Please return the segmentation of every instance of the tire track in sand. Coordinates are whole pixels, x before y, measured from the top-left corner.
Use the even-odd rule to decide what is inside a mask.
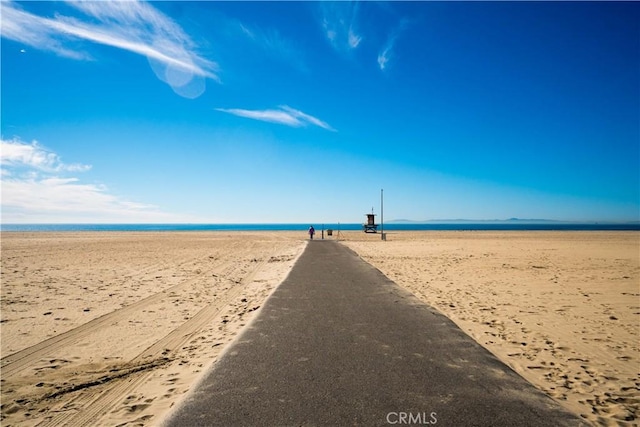
[[[51,410],[57,414],[42,423],[38,424],[39,427],[52,427],[61,425],[79,427],[94,425],[117,404],[118,400],[133,394],[136,389],[147,380],[152,373],[152,369],[137,370],[133,368],[131,374],[123,377],[119,377],[107,383],[102,387],[96,387],[92,390],[84,390],[82,394],[59,404]],[[278,246],[243,278],[239,282],[232,279],[226,279],[235,283],[224,296],[222,301],[217,300],[215,304],[210,304],[201,309],[197,314],[142,352],[127,364],[131,368],[145,364],[150,364],[156,367],[164,365],[163,359],[169,362],[171,354],[177,351],[206,325],[211,323],[229,308],[232,302],[237,299],[245,288],[282,247]]]
[[[165,297],[171,292],[187,286],[200,279],[199,275],[131,304],[94,319],[75,328],[5,357],[1,359],[0,374],[6,379],[29,367],[49,353],[72,344],[102,328],[109,325],[118,319],[133,314]],[[232,265],[232,260],[216,267],[213,271],[219,273]]]

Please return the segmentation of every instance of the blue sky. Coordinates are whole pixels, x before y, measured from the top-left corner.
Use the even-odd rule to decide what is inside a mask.
[[[2,222],[283,222],[361,222],[372,207],[379,211],[380,188],[385,190],[385,219],[492,219],[509,217],[601,221],[640,220],[640,4],[633,2],[162,2],[2,2],[1,53]]]

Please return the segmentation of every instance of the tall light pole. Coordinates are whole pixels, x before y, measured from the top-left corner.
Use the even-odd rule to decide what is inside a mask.
[[[381,240],[385,240],[384,228],[383,211],[383,189],[381,189],[381,231]]]

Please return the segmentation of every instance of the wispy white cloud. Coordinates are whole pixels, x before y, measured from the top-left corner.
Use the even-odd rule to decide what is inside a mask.
[[[89,165],[64,163],[56,153],[46,149],[36,142],[26,143],[18,139],[0,141],[0,163],[2,167],[0,176],[1,192],[2,223],[49,222],[162,222],[177,220],[176,216],[162,212],[155,206],[125,200],[113,194],[104,185],[82,183],[79,178],[65,175],[74,172],[83,172],[91,169]]]
[[[378,55],[377,61],[380,69],[383,70],[386,68],[388,62],[389,62],[391,55],[392,44],[390,45],[386,45],[381,51]]]
[[[384,70],[389,59],[390,48],[384,48],[378,55],[377,61],[380,69]]]
[[[313,116],[307,114],[303,112],[285,105],[278,108],[280,109],[258,110],[234,109],[216,108],[216,110],[242,117],[268,122],[281,124],[293,127],[303,127],[310,124],[332,131],[336,131],[329,124]]]
[[[389,61],[393,55],[393,49],[395,45],[397,39],[402,32],[407,28],[408,22],[405,18],[400,23],[397,28],[392,31],[389,35],[385,43],[379,53],[377,59],[378,65],[381,70],[385,70]]]
[[[348,43],[349,47],[354,48],[358,47],[363,37],[357,34],[356,34],[352,28],[350,28],[348,34]]]
[[[29,144],[25,143],[18,139],[11,140],[0,140],[0,164],[5,167],[26,167],[48,172],[75,171],[86,171],[92,168],[90,165],[76,164],[67,164],[63,163],[57,154],[48,150],[40,145],[37,141],[33,141]]]
[[[17,8],[13,7],[13,3],[3,0],[0,4],[0,32],[1,36],[39,49],[52,51],[58,55],[69,58],[81,60],[86,60],[91,58],[88,54],[66,47],[65,44],[70,45],[71,40],[59,40],[65,35],[59,35],[55,30],[51,28],[51,19],[39,17],[23,11]]]
[[[196,53],[197,47],[186,33],[177,24],[147,3],[135,1],[73,1],[68,4],[85,15],[80,17],[63,16],[58,14],[51,18],[36,15],[23,10],[10,1],[1,1],[1,36],[39,49],[51,51],[61,56],[81,60],[91,59],[90,55],[79,49],[83,42],[87,41],[122,49],[148,58],[158,78],[171,85],[177,93],[186,96],[188,91],[184,87],[190,85],[195,78],[207,78],[219,81],[217,64],[204,58]]]
[[[358,2],[341,2],[320,2],[321,13],[322,17],[322,25],[325,35],[335,49],[341,52],[347,52],[357,48],[360,44],[363,38],[358,29],[357,19],[359,6]]]
[[[288,39],[275,29],[271,29],[263,30],[256,27],[251,27],[242,23],[238,23],[242,33],[266,53],[272,57],[293,65],[302,71],[308,71],[303,59],[303,52],[295,46],[294,42]]]

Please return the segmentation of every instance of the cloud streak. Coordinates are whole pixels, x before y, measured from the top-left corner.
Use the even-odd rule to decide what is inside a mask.
[[[242,23],[238,23],[242,33],[245,36],[264,51],[269,56],[290,64],[302,71],[308,71],[307,67],[302,59],[303,55],[301,51],[295,47],[295,44],[288,39],[284,37],[275,29],[262,30],[255,27],[250,27]]]
[[[363,39],[357,28],[357,18],[359,6],[357,2],[320,2],[322,18],[322,25],[325,35],[335,49],[341,52],[348,52],[358,47]]]
[[[385,70],[389,61],[390,61],[393,56],[392,52],[395,45],[397,39],[400,35],[406,28],[408,24],[407,20],[403,19],[400,23],[398,27],[390,33],[385,43],[379,53],[377,59],[378,65],[381,70]]]
[[[128,201],[110,193],[104,185],[82,183],[79,178],[64,175],[71,172],[84,172],[89,170],[92,166],[81,164],[65,164],[56,153],[46,149],[36,142],[26,143],[18,139],[0,141],[0,153],[2,196],[2,223],[74,222],[165,222],[178,219],[177,217],[160,211],[156,206]]]
[[[223,112],[246,118],[285,125],[293,127],[305,127],[311,124],[330,131],[336,131],[329,124],[313,116],[307,114],[303,112],[284,105],[279,107],[279,109],[257,110],[235,109],[216,108],[217,111]]]
[[[37,141],[27,144],[17,139],[11,140],[0,140],[0,164],[5,167],[24,167],[36,169],[40,171],[49,172],[73,171],[82,172],[91,169],[91,165],[75,164],[67,164],[63,163],[58,155],[42,147]]]
[[[80,60],[89,60],[92,56],[77,49],[84,42],[90,42],[109,46],[147,57],[158,78],[172,86],[177,93],[187,96],[179,91],[197,78],[219,80],[217,64],[204,58],[196,53],[196,46],[185,32],[173,21],[146,3],[132,1],[68,2],[68,5],[85,15],[81,17],[64,16],[57,14],[52,18],[42,17],[20,9],[11,2],[3,1],[1,5],[2,19],[1,33],[3,37],[25,44],[38,49],[50,51],[64,57]]]

